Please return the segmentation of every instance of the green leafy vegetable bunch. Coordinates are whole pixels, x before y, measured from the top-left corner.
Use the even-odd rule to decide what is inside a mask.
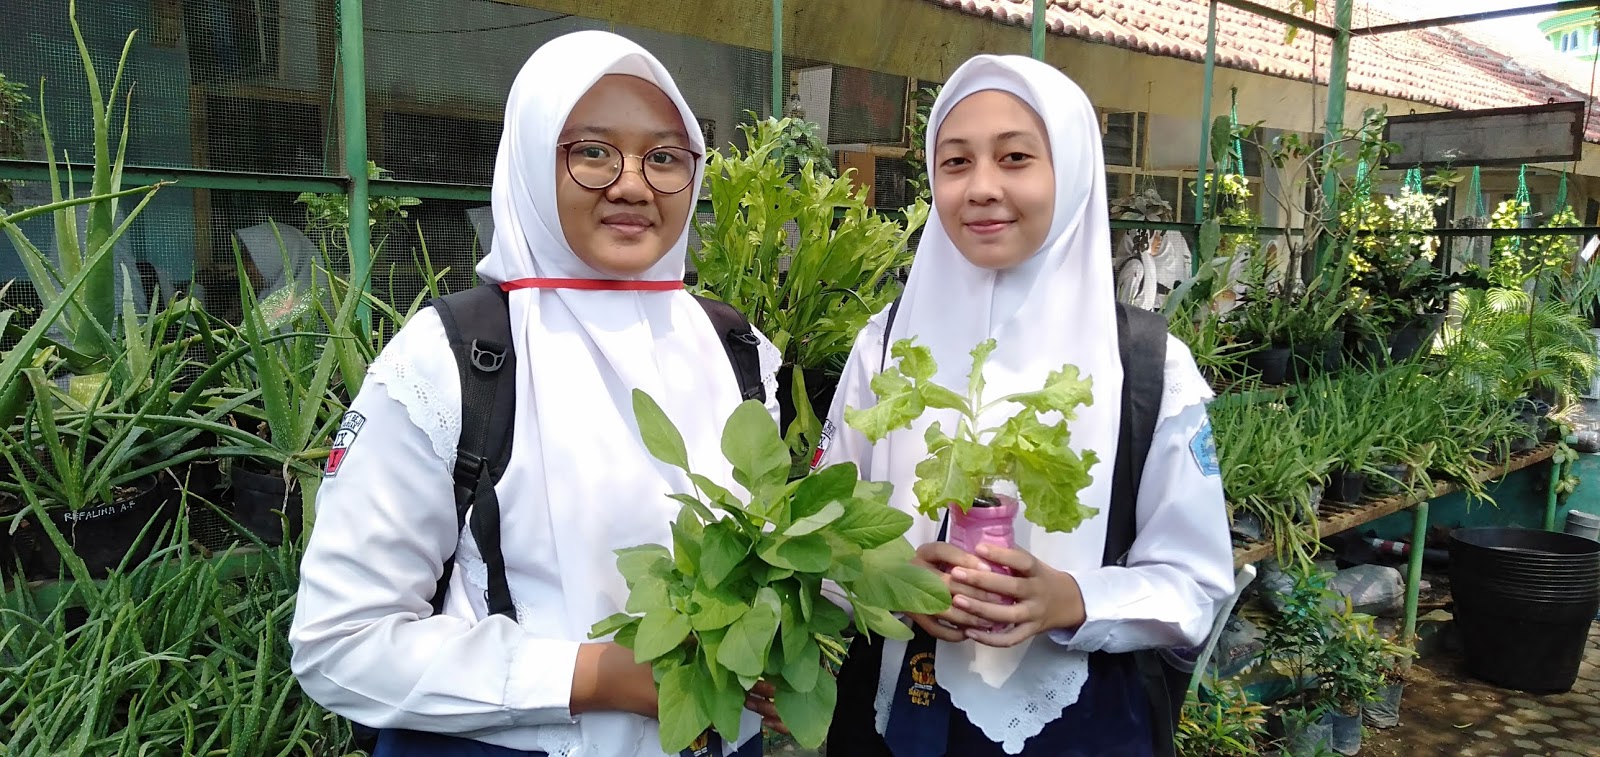
[[[824,586],[852,605],[856,630],[906,640],[913,634],[893,612],[938,613],[950,607],[951,598],[936,574],[911,564],[913,551],[904,536],[913,518],[888,506],[890,486],[860,481],[854,464],[833,465],[797,481],[789,481],[790,457],[776,424],[761,403],[750,400],[736,409],[725,426],[721,446],[738,484],[750,492],[749,502],[689,468],[686,448],[680,433],[652,398],[635,390],[634,408],[643,441],[653,456],[688,473],[696,492],[672,495],[683,506],[672,528],[672,548],[653,544],[619,550],[617,565],[631,591],[624,611],[592,626],[591,639],[613,634],[615,642],[634,651],[637,661],[652,663],[659,689],[661,747],[670,754],[686,748],[710,726],[727,739],[737,739],[746,693],[762,679],[776,687],[775,707],[799,744],[814,749],[824,739],[837,697],[836,681],[826,664],[840,665],[845,648],[841,634],[853,619],[824,593]]]
[[[1040,390],[1009,395],[984,404],[982,367],[997,344],[990,338],[973,349],[967,394],[963,395],[931,381],[937,370],[931,350],[908,339],[893,344],[892,352],[898,363],[875,376],[870,385],[879,402],[868,409],[846,408],[846,422],[876,443],[894,430],[907,428],[929,408],[952,410],[960,414],[953,437],[937,421],[929,425],[925,438],[930,456],[917,465],[914,489],[922,513],[935,520],[951,502],[967,510],[987,482],[1005,480],[1017,485],[1026,519],[1051,532],[1070,532],[1098,511],[1080,504],[1079,492],[1093,481],[1088,470],[1099,461],[1093,450],[1078,454],[1071,449],[1068,423],[1076,417],[1076,409],[1093,403],[1092,380],[1079,378],[1079,370],[1070,364],[1050,373]],[[1020,410],[997,426],[979,429],[979,418],[1002,403],[1014,403]],[[1046,423],[1040,416],[1059,412],[1056,422]]]

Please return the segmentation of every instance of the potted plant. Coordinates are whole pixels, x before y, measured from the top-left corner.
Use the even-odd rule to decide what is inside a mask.
[[[1287,678],[1292,692],[1274,703],[1268,723],[1275,723],[1284,753],[1293,757],[1315,755],[1330,747],[1332,742],[1331,697],[1324,672],[1324,648],[1333,640],[1328,605],[1331,594],[1326,585],[1326,576],[1314,569],[1291,568],[1285,571],[1293,581],[1277,613],[1267,628],[1264,640],[1265,655],[1273,671]]]
[[[1370,410],[1370,379],[1361,374],[1350,374],[1339,378],[1323,377],[1302,386],[1298,407],[1304,412],[1309,434],[1325,440],[1332,463],[1327,474],[1326,498],[1334,502],[1354,504],[1362,499],[1367,479],[1366,472],[1385,417]]]
[[[814,750],[825,737],[838,692],[829,664],[838,665],[846,648],[841,633],[853,620],[839,605],[850,604],[856,630],[906,640],[913,634],[894,612],[937,613],[949,608],[951,598],[937,575],[912,564],[913,550],[903,536],[913,518],[888,506],[890,485],[861,481],[854,464],[833,465],[791,482],[789,452],[766,408],[752,400],[740,405],[725,424],[721,449],[748,495],[732,492],[689,470],[683,438],[653,399],[636,389],[633,407],[644,443],[653,456],[688,473],[695,490],[673,495],[683,506],[672,528],[672,546],[648,544],[618,551],[618,568],[630,588],[625,611],[594,624],[590,638],[610,637],[656,669],[661,709],[660,747],[677,754],[710,728],[730,740],[737,738],[746,693],[762,679],[776,687],[774,702],[782,719],[800,745]]]
[[[1292,354],[1294,332],[1298,315],[1292,285],[1276,272],[1272,262],[1262,253],[1248,255],[1240,282],[1244,289],[1241,304],[1228,314],[1239,339],[1257,344],[1260,348],[1246,356],[1246,365],[1266,384],[1273,385],[1285,383]]]
[[[1320,650],[1318,664],[1330,705],[1329,718],[1332,730],[1332,748],[1343,755],[1355,755],[1361,748],[1362,708],[1375,698],[1380,684],[1378,642],[1381,638],[1373,627],[1371,617],[1352,613],[1347,598],[1340,610],[1332,616],[1331,631]]]
[[[917,465],[914,489],[920,513],[937,521],[948,511],[950,542],[971,551],[978,545],[978,535],[991,526],[1009,534],[1018,513],[1049,532],[1071,532],[1096,511],[1082,505],[1077,494],[1091,482],[1089,471],[1099,460],[1091,449],[1080,455],[1070,448],[1069,424],[1078,408],[1093,402],[1091,380],[1079,378],[1078,368],[1068,365],[1050,373],[1040,389],[985,401],[982,368],[997,344],[989,338],[971,350],[972,364],[965,395],[932,382],[937,369],[931,351],[908,340],[897,341],[890,350],[897,362],[875,377],[871,386],[879,401],[865,410],[846,408],[845,421],[875,443],[897,429],[906,429],[929,408],[954,411],[959,418],[952,437],[937,420],[925,432],[929,456]],[[1017,411],[996,425],[980,427],[993,409],[1008,405],[1017,406]],[[1055,422],[1046,424],[1040,416],[1059,413]]]
[[[742,126],[749,149],[711,150],[705,175],[714,217],[698,227],[700,246],[690,252],[699,290],[739,309],[782,353],[779,393],[785,437],[797,459],[806,457],[820,436],[819,412],[826,413],[841,368],[862,326],[900,294],[894,273],[911,264],[911,240],[928,217],[928,204],[920,200],[906,211],[903,222],[874,212],[867,204],[866,187],[857,187],[849,172],[835,178],[813,160],[801,160],[795,173],[785,168],[784,149],[793,121],[769,119]]]
[[[1204,687],[1185,702],[1175,737],[1176,752],[1187,757],[1254,757],[1262,753],[1267,738],[1264,715],[1267,707],[1251,700],[1243,690],[1230,682],[1219,681],[1214,686]]]
[[[1294,407],[1276,402],[1257,402],[1241,396],[1219,398],[1209,410],[1218,443],[1219,459],[1227,501],[1232,505],[1235,521],[1245,528],[1256,528],[1275,543],[1278,560],[1285,563],[1309,563],[1316,544],[1315,530],[1305,528],[1318,517],[1315,489],[1333,461],[1324,442],[1308,434],[1298,402]]]
[[[1374,696],[1363,705],[1363,716],[1366,723],[1378,728],[1389,728],[1398,725],[1401,700],[1410,659],[1416,654],[1413,650],[1395,643],[1380,634],[1374,634],[1374,641],[1371,651],[1371,663],[1374,667],[1378,678],[1378,686]]]

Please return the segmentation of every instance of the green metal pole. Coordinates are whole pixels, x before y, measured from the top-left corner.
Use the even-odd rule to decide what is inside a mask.
[[[1334,25],[1337,31],[1332,41],[1325,133],[1325,139],[1329,144],[1339,139],[1343,129],[1347,83],[1353,0],[1336,0]],[[1330,171],[1325,174],[1323,183],[1324,205],[1323,213],[1330,226],[1339,211],[1338,196],[1339,183],[1337,173]],[[1316,253],[1316,269],[1320,272],[1325,266],[1331,240],[1324,237]]]
[[[364,292],[369,290],[371,263],[369,212],[369,190],[367,168],[367,126],[365,110],[365,85],[363,0],[340,0],[340,55],[342,63],[345,168],[348,182],[349,222],[348,242],[351,268],[351,285]],[[365,334],[371,331],[371,309],[363,302],[359,310]]]
[[[783,61],[783,0],[772,0],[772,65],[771,100],[772,118],[781,119],[784,115],[784,105],[786,86]]]
[[[1044,61],[1046,35],[1048,26],[1047,22],[1048,0],[1034,0],[1031,29],[1032,35],[1032,47],[1031,52],[1033,59]]]
[[[1401,643],[1415,648],[1415,639],[1419,593],[1429,514],[1429,502],[1425,500],[1416,505],[1413,510],[1413,529],[1408,568]]]
[[[1200,148],[1195,195],[1195,219],[1197,223],[1204,223],[1206,208],[1206,187],[1205,179],[1208,173],[1212,104],[1217,42],[1217,0],[1212,0],[1209,4],[1206,50],[1204,64],[1204,78],[1202,94]],[[1196,272],[1200,259],[1196,256],[1193,263]]]
[[[1543,522],[1543,526],[1546,531],[1555,531],[1556,513],[1558,506],[1557,488],[1560,478],[1561,464],[1552,461],[1550,467],[1550,473],[1547,491],[1547,500]]]

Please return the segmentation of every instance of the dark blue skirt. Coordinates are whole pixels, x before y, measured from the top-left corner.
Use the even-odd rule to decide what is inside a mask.
[[[460,737],[423,732],[391,729],[380,731],[373,757],[549,757],[545,752],[520,750],[488,744]],[[762,738],[758,735],[745,743],[732,757],[762,757]]]
[[[1154,743],[1149,702],[1131,655],[1090,654],[1089,676],[1076,702],[1025,744],[1020,757],[1154,757]],[[882,653],[880,640],[870,644],[858,637],[840,673],[838,702],[828,736],[829,753],[854,757],[893,757],[875,726],[875,701]],[[1000,745],[992,742],[957,709],[951,708],[946,754],[952,757],[1007,757]]]
[[[1151,730],[1148,697],[1142,690],[1137,670],[1128,657],[1094,653],[1090,658],[1089,676],[1076,701],[1037,735],[1027,741],[1019,757],[1153,757],[1153,734]],[[1008,757],[999,745],[992,742],[957,709],[953,709],[947,754],[965,757]]]

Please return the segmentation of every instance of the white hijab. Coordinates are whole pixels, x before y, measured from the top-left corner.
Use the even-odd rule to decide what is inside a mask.
[[[505,544],[514,549],[519,532],[537,531],[555,546],[554,563],[507,554],[508,571],[525,570],[539,574],[530,584],[558,584],[559,595],[513,598],[535,611],[518,618],[531,635],[584,641],[593,623],[623,609],[628,595],[613,550],[649,543],[671,545],[669,525],[680,509],[667,495],[694,490],[684,473],[652,459],[639,439],[630,391],[641,388],[655,399],[683,433],[692,470],[739,492],[720,450],[720,428],[741,399],[723,347],[701,307],[684,291],[651,292],[520,289],[510,292],[509,305],[518,370],[514,454],[499,486]],[[655,84],[677,105],[693,150],[705,151],[698,123],[665,68],[638,44],[604,31],[583,31],[556,38],[537,50],[520,71],[510,91],[492,187],[494,238],[491,251],[476,268],[483,280],[500,283],[523,278],[609,279],[576,258],[561,229],[556,198],[559,136],[574,105],[604,74],[630,74]],[[622,713],[592,713],[581,718],[585,754],[622,754],[655,741],[655,722]],[[669,252],[639,279],[680,281],[685,271],[687,222]],[[740,735],[748,737],[760,729],[751,715]],[[687,196],[694,197],[701,178],[699,170]]]
[[[1084,504],[1101,511],[1070,534],[1050,534],[1019,517],[1016,526],[1017,545],[1065,572],[1091,570],[1101,565],[1119,422],[1122,373],[1118,352],[1108,216],[1099,124],[1089,99],[1070,79],[1044,63],[1018,56],[979,55],[961,66],[946,83],[930,114],[927,151],[930,175],[936,176],[933,148],[942,122],[956,104],[979,90],[1007,91],[1033,108],[1046,126],[1056,181],[1054,212],[1047,238],[1036,256],[1014,269],[996,272],[969,264],[936,220],[927,224],[888,343],[911,337],[932,349],[941,384],[964,394],[974,345],[993,336],[999,344],[984,368],[986,400],[1042,387],[1048,373],[1070,363],[1092,378],[1095,401],[1071,425],[1073,447],[1097,452],[1100,462],[1090,471],[1094,482],[1080,494]],[[1049,638],[1037,637],[1010,650],[970,643],[938,643],[938,682],[976,726],[1012,754],[1074,702],[1087,676],[1087,655],[1067,650]],[[954,413],[932,410],[909,430],[895,432],[874,449],[872,478],[895,482],[894,505],[915,513],[914,468],[927,454],[924,429],[937,418],[946,430],[954,428]],[[894,688],[904,644],[888,642],[878,705],[880,731],[888,713],[885,692]],[[919,516],[908,537],[914,545],[936,540],[939,522]],[[1011,405],[982,420],[989,427],[1018,408]]]

